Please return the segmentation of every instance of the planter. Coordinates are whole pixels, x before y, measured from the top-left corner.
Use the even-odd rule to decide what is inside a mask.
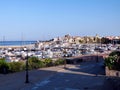
[[[107,67],[105,68],[106,76],[111,76],[120,77],[120,71],[114,70],[109,70],[109,68]]]

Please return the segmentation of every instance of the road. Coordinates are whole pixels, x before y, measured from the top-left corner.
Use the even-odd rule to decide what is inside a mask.
[[[105,75],[104,69],[101,65],[101,62],[97,63],[93,61],[88,61],[90,62],[82,62],[81,64],[77,65],[72,65],[71,67],[67,68],[67,65],[65,69],[60,69],[57,73],[50,77],[48,77],[45,79],[41,81],[37,82],[33,85],[32,85],[29,87],[27,87],[20,90],[106,90],[105,87],[104,83],[106,79],[105,78],[104,73]],[[112,90],[111,88],[110,90]]]

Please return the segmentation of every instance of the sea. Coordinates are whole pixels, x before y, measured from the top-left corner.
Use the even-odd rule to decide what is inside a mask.
[[[0,41],[0,46],[17,46],[24,45],[35,44],[37,42],[35,41]]]

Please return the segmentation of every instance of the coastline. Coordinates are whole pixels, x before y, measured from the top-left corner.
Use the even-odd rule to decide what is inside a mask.
[[[26,45],[12,45],[4,46],[0,46],[1,49],[6,48],[24,48],[25,47],[30,48],[34,47],[34,44],[28,44]]]

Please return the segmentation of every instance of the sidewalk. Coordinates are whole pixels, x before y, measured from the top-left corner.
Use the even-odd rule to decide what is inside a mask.
[[[58,71],[64,69],[64,66],[62,65],[60,66],[50,67],[46,68],[42,68],[37,70],[33,70],[29,71],[29,79],[30,83],[26,84],[25,81],[25,71],[21,72],[14,73],[10,74],[5,74],[7,75],[0,74],[0,90],[20,90],[25,88],[23,87],[28,87],[34,84],[36,84],[34,83],[42,80],[46,78],[48,78],[54,75],[58,72],[60,72]],[[73,65],[67,65],[67,67],[71,67]]]

